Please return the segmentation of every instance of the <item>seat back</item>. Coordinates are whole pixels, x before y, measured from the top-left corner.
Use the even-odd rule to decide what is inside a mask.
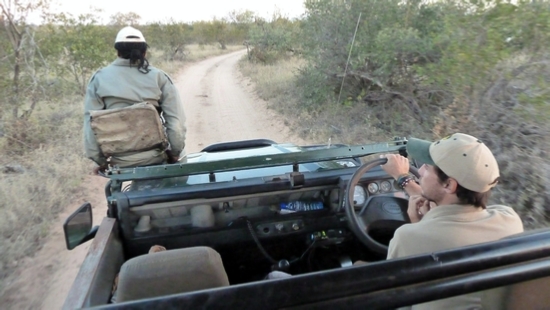
[[[546,277],[515,284],[510,286],[509,289],[507,298],[505,299],[506,303],[505,309],[510,310],[537,310],[550,309],[550,277]]]
[[[116,302],[121,302],[154,297],[225,286],[229,285],[228,277],[224,269],[221,257],[214,249],[207,247],[193,247],[181,249],[171,250],[138,256],[127,261],[122,265],[119,275]]]
[[[545,277],[518,283],[500,288],[500,296],[502,296],[501,302],[503,303],[502,308],[508,310],[546,310],[550,309],[550,277]],[[548,228],[532,230],[510,236],[511,237],[535,234],[547,230]]]

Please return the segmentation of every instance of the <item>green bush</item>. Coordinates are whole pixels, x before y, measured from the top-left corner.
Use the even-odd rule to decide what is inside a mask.
[[[297,52],[296,34],[298,30],[299,21],[292,21],[285,17],[276,14],[271,21],[267,21],[260,18],[257,18],[254,24],[250,26],[249,35],[249,43],[252,47],[249,57],[250,60],[265,64],[273,64],[282,59]]]
[[[389,136],[413,135],[417,137],[430,139],[442,137],[454,132],[465,132],[479,137],[489,144],[501,164],[502,182],[492,201],[513,205],[520,212],[528,228],[544,225],[550,220],[550,202],[547,198],[550,170],[545,160],[550,147],[549,101],[548,83],[550,74],[549,62],[550,6],[549,1],[397,1],[351,0],[347,1],[311,0],[305,2],[307,19],[302,22],[301,47],[305,61],[296,80],[301,97],[298,104],[308,110],[325,111],[332,110],[336,102],[343,111],[352,108],[356,111],[363,110],[367,126],[359,119],[349,118],[352,127],[374,127],[383,131]],[[355,42],[353,36],[359,19]]]

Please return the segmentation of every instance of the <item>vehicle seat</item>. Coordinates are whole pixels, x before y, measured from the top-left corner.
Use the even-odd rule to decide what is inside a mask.
[[[518,283],[508,286],[505,301],[505,309],[511,310],[540,309],[550,309],[550,296],[548,293],[550,286],[550,277],[545,277]],[[542,229],[535,229],[511,236],[509,237],[517,236],[521,236],[533,234],[548,230],[548,228],[544,228]],[[546,258],[540,260],[546,260]]]
[[[140,299],[212,288],[228,286],[229,282],[219,253],[210,247],[192,247],[188,248],[171,250],[138,256],[127,261],[122,265],[119,275],[116,303]]]
[[[531,280],[489,290],[483,292],[482,303],[484,309],[524,310],[546,310],[550,309],[550,296],[548,293],[550,286],[550,277],[545,277]]]
[[[518,310],[535,309],[537,310],[550,309],[550,297],[547,290],[550,288],[550,277],[545,277],[525,282],[515,284],[510,286],[508,293],[509,294],[506,300],[506,309],[511,310]]]
[[[522,282],[486,291],[485,299],[485,309],[527,310],[537,310],[550,309],[550,296],[547,291],[550,287],[550,277],[545,277]],[[537,233],[542,231],[546,231],[549,229],[545,228],[543,229],[539,229],[527,231],[504,238],[505,239],[517,236],[523,236]],[[546,258],[540,260],[546,260]]]

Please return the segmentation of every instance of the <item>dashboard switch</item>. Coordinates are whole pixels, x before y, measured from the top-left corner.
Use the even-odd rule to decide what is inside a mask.
[[[261,223],[257,224],[256,229],[259,235],[264,236],[268,236],[289,234],[296,233],[305,228],[304,222],[300,219],[293,219],[293,220],[274,222]]]

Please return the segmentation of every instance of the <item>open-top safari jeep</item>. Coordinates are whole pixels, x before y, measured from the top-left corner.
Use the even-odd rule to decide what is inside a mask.
[[[146,309],[389,309],[479,291],[484,291],[483,305],[491,309],[550,309],[550,280],[550,230],[535,231],[493,242],[399,259],[385,260],[388,243],[399,226],[408,222],[406,195],[380,167],[384,161],[377,156],[383,153],[398,152],[405,155],[406,138],[389,142],[364,145],[324,145],[302,146],[279,144],[269,140],[250,140],[215,144],[187,157],[187,163],[127,169],[110,169],[106,175],[111,179],[106,188],[108,211],[100,226],[92,228],[91,206],[87,203],[69,217],[64,226],[68,249],[94,238],[93,242],[63,308]],[[167,251],[147,254],[156,246],[163,246]],[[413,161],[411,171],[414,175],[419,164]],[[369,263],[353,265],[358,259]]]

